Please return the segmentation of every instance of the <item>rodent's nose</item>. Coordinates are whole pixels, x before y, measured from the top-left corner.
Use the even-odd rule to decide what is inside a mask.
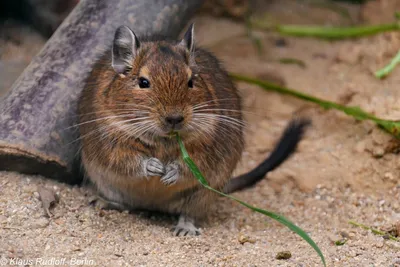
[[[173,127],[181,126],[182,122],[184,121],[184,117],[181,115],[170,115],[165,118],[166,123]]]

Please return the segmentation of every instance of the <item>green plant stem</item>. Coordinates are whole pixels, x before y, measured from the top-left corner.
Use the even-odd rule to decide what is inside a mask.
[[[366,230],[370,230],[373,233],[377,235],[386,236],[388,236],[389,239],[395,241],[400,242],[400,239],[397,238],[383,231],[380,231],[376,229],[370,227],[363,224],[358,223],[354,221],[349,221],[349,224],[351,224],[355,226],[360,227]]]
[[[390,63],[383,68],[375,72],[375,76],[380,79],[384,78],[391,73],[396,66],[396,65],[400,63],[400,50],[399,50],[395,57],[392,59]]]
[[[306,67],[306,63],[305,65],[304,61],[298,59],[292,58],[281,58],[277,61],[280,63],[285,64],[295,64],[301,67],[301,68],[305,68]]]
[[[369,120],[373,121],[382,128],[396,137],[400,139],[400,122],[397,121],[385,120],[378,118],[373,115],[366,112],[362,110],[358,107],[349,107],[338,104],[337,103],[321,99],[308,95],[292,89],[286,88],[281,86],[245,76],[238,74],[231,73],[230,75],[233,79],[251,84],[257,85],[266,90],[273,91],[280,93],[289,95],[311,102],[315,103],[326,109],[334,109],[339,110],[359,120]]]
[[[252,27],[264,30],[276,31],[282,34],[286,35],[302,37],[314,37],[326,39],[340,39],[362,37],[384,32],[389,31],[400,30],[400,23],[373,25],[369,26],[347,27],[327,27],[315,26],[293,25],[273,25],[260,19],[251,19]]]
[[[237,198],[219,191],[211,187],[206,180],[197,166],[193,161],[188,154],[186,149],[179,135],[180,134],[176,134],[176,138],[180,147],[181,152],[184,162],[187,164],[191,171],[197,179],[205,188],[225,197],[229,198],[250,209],[254,211],[265,215],[277,221],[286,226],[297,234],[310,244],[311,247],[317,252],[320,257],[322,261],[324,266],[326,266],[325,259],[321,251],[314,241],[310,238],[306,232],[287,219],[283,216],[276,214],[272,212],[255,207],[244,202]]]

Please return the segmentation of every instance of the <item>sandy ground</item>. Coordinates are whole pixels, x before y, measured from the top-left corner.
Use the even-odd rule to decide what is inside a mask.
[[[323,251],[329,266],[400,266],[400,243],[348,224],[350,219],[384,231],[400,223],[400,162],[397,154],[400,143],[368,122],[358,122],[336,111],[326,111],[311,104],[244,84],[238,84],[244,99],[247,122],[247,147],[236,173],[241,173],[252,168],[270,152],[289,119],[294,116],[308,116],[314,122],[299,147],[297,153],[254,188],[235,195],[256,206],[279,212],[307,231]],[[2,172],[0,176],[0,265],[9,266],[19,262],[22,267],[48,262],[47,266],[57,266],[57,259],[66,265],[95,266],[321,266],[320,259],[308,244],[288,229],[271,220],[221,198],[202,227],[204,233],[197,237],[173,237],[170,230],[178,218],[144,212],[130,214],[126,212],[100,210],[89,204],[93,194],[88,188],[71,187],[47,179]],[[380,81],[374,78],[373,71],[385,65],[400,47],[400,34],[389,33],[363,39],[338,42],[282,37],[275,34],[255,33],[262,41],[265,54],[259,56],[241,24],[224,19],[216,19],[202,16],[196,19],[197,41],[217,54],[231,71],[282,82],[288,86],[316,96],[350,105],[356,105],[380,117],[394,119],[400,118],[400,101],[398,87],[400,83],[400,68],[396,69],[386,80]],[[53,217],[47,218],[38,194],[44,187],[57,193],[59,201],[51,210]],[[303,61],[306,67],[278,63],[280,58],[295,58]],[[286,260],[276,260],[276,254],[283,251],[290,251],[292,256]],[[310,22],[320,21],[322,17],[309,15]],[[277,17],[280,9],[271,4],[270,8]],[[335,20],[338,15],[329,13],[325,18]],[[347,240],[341,247],[334,244],[339,240]],[[4,49],[1,56],[4,63]],[[351,12],[358,14],[354,7]]]

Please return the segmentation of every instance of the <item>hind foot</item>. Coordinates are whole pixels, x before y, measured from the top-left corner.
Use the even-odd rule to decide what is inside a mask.
[[[194,219],[191,218],[184,215],[180,215],[178,223],[174,228],[174,236],[197,236],[201,234],[201,230],[194,225]]]

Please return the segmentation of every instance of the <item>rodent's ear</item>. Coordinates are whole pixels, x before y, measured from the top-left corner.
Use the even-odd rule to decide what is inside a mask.
[[[189,27],[184,36],[184,37],[180,43],[181,46],[184,46],[191,54],[194,50],[194,23],[192,23]]]
[[[114,37],[112,48],[112,66],[118,74],[123,74],[132,67],[132,62],[137,53],[138,48],[139,50],[140,44],[138,38],[130,28],[126,26],[120,26],[116,31]]]

